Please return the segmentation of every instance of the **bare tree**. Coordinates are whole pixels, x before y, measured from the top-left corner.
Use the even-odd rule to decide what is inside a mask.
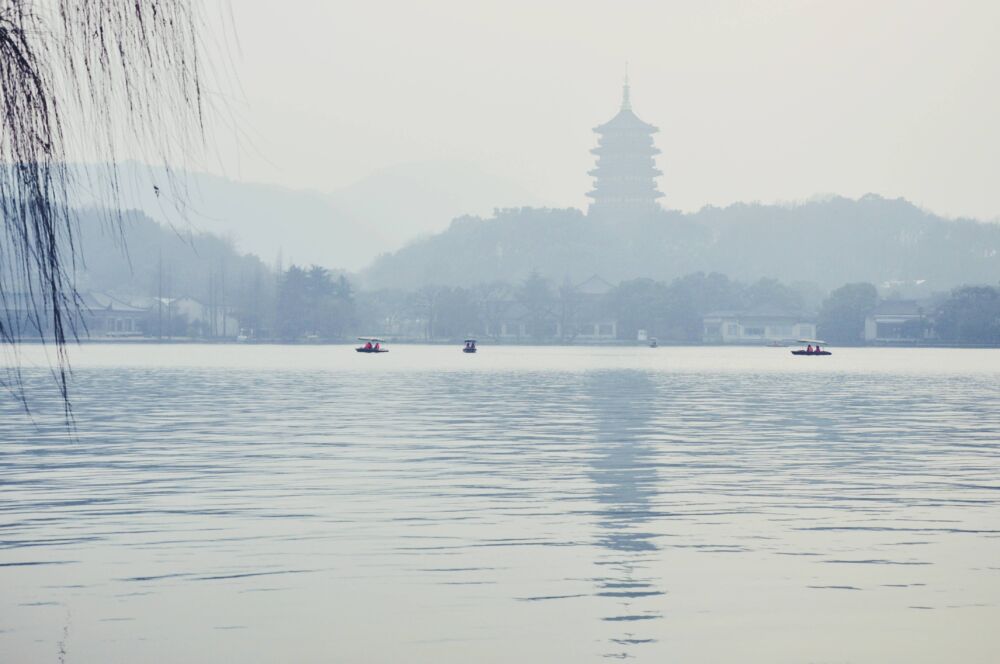
[[[28,329],[47,333],[57,349],[56,378],[68,407],[66,341],[76,338],[80,302],[72,283],[78,256],[72,201],[75,188],[91,186],[110,192],[107,207],[114,211],[120,190],[118,163],[126,157],[141,157],[168,167],[182,162],[202,141],[204,129],[200,0],[0,0],[0,281],[0,346],[14,350]],[[105,165],[85,171],[68,166],[72,158]],[[10,387],[21,385],[15,368],[5,382]],[[176,191],[177,184],[170,175],[163,191]]]

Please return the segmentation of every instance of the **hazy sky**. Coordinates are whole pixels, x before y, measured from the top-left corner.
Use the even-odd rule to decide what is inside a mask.
[[[542,200],[557,206],[585,206],[595,137],[591,129],[616,113],[625,63],[629,62],[634,107],[639,116],[662,129],[657,138],[664,206],[689,210],[736,201],[789,201],[824,194],[903,196],[942,214],[1000,218],[1000,2],[843,1],[831,2],[675,2],[642,0],[363,2],[229,0],[239,48],[233,59],[243,93],[229,105],[245,138],[237,160],[231,141],[220,137],[217,149],[228,176],[325,191],[347,185],[377,169],[403,162],[463,161],[517,182]]]

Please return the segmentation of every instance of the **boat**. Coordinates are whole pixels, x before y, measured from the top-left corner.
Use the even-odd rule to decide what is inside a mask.
[[[807,345],[807,348],[790,351],[792,354],[798,356],[826,356],[833,354],[829,351],[820,349],[827,344],[825,341],[813,339],[799,339],[798,343]],[[814,344],[816,348],[812,348]]]
[[[356,352],[363,353],[385,353],[389,352],[388,349],[381,347],[385,343],[382,339],[371,337],[358,337],[358,340],[366,343],[364,345],[356,348]]]
[[[465,339],[464,342],[464,346],[462,350],[465,353],[477,353],[476,340],[474,339]]]
[[[657,348],[658,346],[657,338],[653,337],[649,339],[649,343],[648,344],[650,348]]]

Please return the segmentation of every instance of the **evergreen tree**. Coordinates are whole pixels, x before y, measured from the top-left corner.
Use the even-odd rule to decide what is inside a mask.
[[[847,284],[833,291],[823,304],[818,317],[818,335],[829,341],[839,343],[858,343],[863,342],[865,319],[874,309],[878,300],[877,290],[873,284],[861,282]]]
[[[940,338],[948,342],[990,345],[1000,345],[1000,289],[984,286],[967,286],[953,290],[949,298],[942,303],[936,313],[936,328]]]

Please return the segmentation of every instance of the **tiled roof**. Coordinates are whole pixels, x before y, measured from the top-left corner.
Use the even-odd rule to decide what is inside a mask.
[[[100,311],[107,311],[123,313],[144,313],[146,309],[136,307],[121,301],[106,293],[100,292],[89,291],[79,294],[82,301],[83,308],[93,312]]]
[[[915,316],[925,314],[925,308],[918,302],[914,300],[893,300],[889,301],[884,301],[878,304],[872,314],[873,316],[888,315],[911,315]]]
[[[596,274],[574,287],[580,294],[594,295],[603,295],[613,290],[614,286]]]
[[[613,118],[607,122],[594,128],[594,132],[603,133],[618,130],[637,130],[650,133],[657,132],[658,128],[639,119],[637,115],[629,109],[621,109]]]

